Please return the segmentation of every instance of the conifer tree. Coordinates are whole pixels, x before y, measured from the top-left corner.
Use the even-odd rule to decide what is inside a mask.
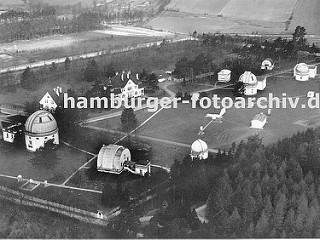
[[[263,210],[260,218],[257,223],[255,228],[255,232],[257,237],[264,237],[269,230],[269,224],[268,222],[269,220],[267,216]]]

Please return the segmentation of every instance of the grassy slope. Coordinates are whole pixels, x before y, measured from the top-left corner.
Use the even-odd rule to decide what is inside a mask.
[[[299,0],[296,7],[294,11],[292,22],[291,22],[289,30],[293,32],[297,25],[304,26],[309,34],[319,34],[320,30],[320,25],[318,24],[320,19],[320,14],[319,16],[320,8],[320,1],[318,0]]]
[[[167,7],[167,9],[179,9],[180,12],[186,12],[204,14],[206,13],[210,15],[217,15],[221,10],[230,0],[179,0],[172,0]]]
[[[81,2],[82,6],[85,7],[91,7],[93,2],[93,0],[54,0],[56,1],[48,0],[41,0],[45,3],[47,3],[53,5],[74,5],[80,2]]]
[[[292,12],[297,0],[270,0],[266,1],[256,0],[230,0],[222,10],[220,13],[224,16],[235,18],[245,19],[250,20],[262,20],[276,22],[284,22],[288,20]]]

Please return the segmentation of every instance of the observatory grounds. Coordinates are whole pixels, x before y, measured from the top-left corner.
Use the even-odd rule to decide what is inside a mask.
[[[267,124],[260,130],[250,128],[250,123],[254,116],[262,112],[267,115],[268,109],[262,109],[255,105],[251,108],[238,109],[234,107],[228,109],[222,119],[222,123],[216,122],[212,122],[205,130],[204,134],[201,138],[208,144],[209,149],[214,150],[220,149],[227,150],[235,142],[246,140],[249,136],[258,134],[263,140],[264,144],[272,143],[284,137],[288,137],[299,131],[318,126],[320,121],[320,109],[302,108],[303,105],[308,106],[307,91],[318,91],[320,82],[316,79],[306,82],[299,82],[294,80],[291,73],[285,73],[274,78],[271,77],[267,79],[267,88],[254,97],[268,97],[270,93],[281,100],[284,94],[293,100],[299,97],[299,105],[295,108],[288,107],[286,108],[271,109],[271,113],[267,120]],[[159,152],[166,152],[166,158],[157,157],[154,160],[156,164],[171,165],[178,153],[175,151],[170,152],[173,147],[178,148],[179,145],[185,145],[179,153],[187,154],[191,150],[186,146],[191,146],[192,142],[201,136],[198,135],[200,126],[204,126],[211,121],[204,116],[209,113],[217,113],[221,110],[215,109],[212,105],[209,109],[197,108],[192,108],[191,104],[178,103],[177,108],[163,109],[160,108],[156,113],[149,112],[145,109],[136,111],[136,117],[139,125],[151,117],[153,117],[133,134],[135,137],[152,145],[154,151]],[[109,129],[121,131],[121,125],[120,116],[103,120],[89,124],[97,129]],[[231,89],[220,89],[209,92],[208,97],[212,98],[213,94],[217,94],[220,98],[227,97],[235,99]]]

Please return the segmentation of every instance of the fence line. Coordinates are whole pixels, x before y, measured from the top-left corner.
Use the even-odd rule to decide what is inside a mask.
[[[115,217],[120,214],[121,210],[120,211],[118,207],[106,215],[103,216],[103,219],[99,218],[97,213],[90,212],[88,211],[54,202],[27,195],[25,193],[18,191],[2,186],[0,186],[0,198],[19,204],[43,209],[62,214],[67,216],[73,218],[89,223],[106,226],[108,224],[109,220]],[[9,193],[12,196],[8,196]]]

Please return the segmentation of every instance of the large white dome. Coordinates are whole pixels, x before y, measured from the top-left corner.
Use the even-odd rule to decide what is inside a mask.
[[[191,151],[194,153],[199,153],[197,154],[208,151],[208,146],[203,140],[199,139],[197,140],[193,143],[191,147]]]
[[[57,131],[58,129],[56,120],[50,112],[44,110],[40,110],[33,113],[33,114],[29,116],[25,124],[25,131],[27,134],[42,135],[46,135],[51,134]]]
[[[251,72],[250,71],[246,71],[240,76],[239,81],[244,83],[245,84],[252,85],[256,85],[257,83],[257,79],[255,75]]]
[[[300,63],[295,66],[296,74],[305,75],[309,75],[309,68],[307,64],[303,63]]]

